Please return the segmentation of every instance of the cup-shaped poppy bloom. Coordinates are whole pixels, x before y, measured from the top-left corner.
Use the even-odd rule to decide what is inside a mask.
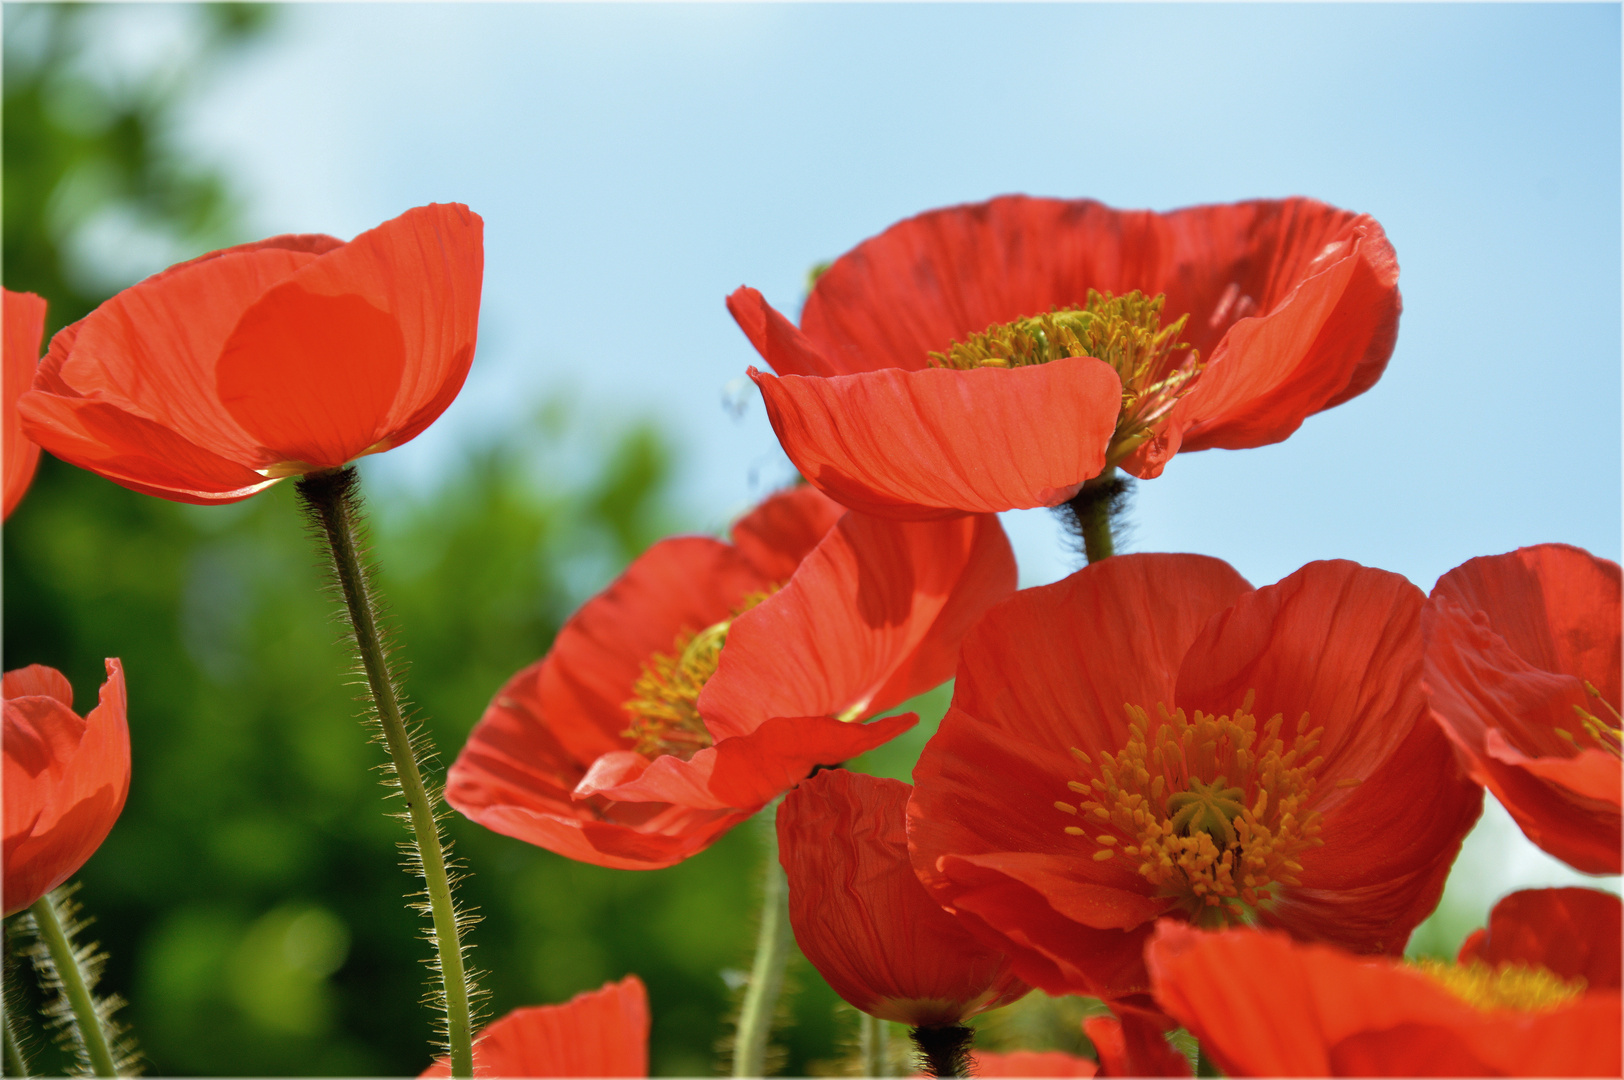
[[[3,510],[0,517],[8,517],[29,486],[36,471],[40,447],[22,433],[17,416],[17,399],[31,386],[38,363],[46,310],[45,300],[33,294],[1,290],[3,296],[4,341],[3,346],[4,414]]]
[[[1535,844],[1586,873],[1621,873],[1621,764],[1620,760],[1621,598],[1620,566],[1568,545],[1547,544],[1469,561],[1439,579],[1427,603],[1422,624],[1426,647],[1424,682],[1432,713],[1471,776],[1494,794]]]
[[[1202,556],[1145,554],[1108,558],[1052,585],[1024,591],[990,610],[965,641],[952,704],[916,768],[907,829],[916,870],[938,900],[989,941],[1003,942],[1023,977],[1046,991],[1123,999],[1148,989],[1140,951],[1156,917],[1171,916],[1207,925],[1252,921],[1366,953],[1399,953],[1414,927],[1434,908],[1461,841],[1481,812],[1482,790],[1463,775],[1442,733],[1427,719],[1420,687],[1422,594],[1400,576],[1342,561],[1311,563],[1274,585],[1254,590],[1226,563]]]
[[[473,1053],[474,1077],[647,1077],[650,1021],[646,990],[638,976],[630,975],[619,982],[606,983],[600,990],[580,993],[565,1004],[516,1009],[485,1027],[475,1038]],[[442,1058],[422,1073],[423,1077],[450,1077],[449,1060]]]
[[[788,879],[790,923],[801,951],[842,999],[867,1014],[916,1027],[952,1027],[977,1014],[1017,1000],[1031,989],[1012,972],[1007,955],[976,940],[928,894],[914,873],[908,853],[904,816],[911,788],[906,783],[837,769],[819,772],[789,793],[777,814],[779,857]]]
[[[814,489],[802,486],[771,497],[732,528],[732,544],[700,536],[659,541],[565,623],[547,656],[518,673],[498,692],[448,774],[447,799],[459,812],[494,830],[579,860],[620,868],[662,868],[693,855],[822,764],[836,764],[893,738],[916,721],[911,714],[861,723],[951,676],[963,635],[986,608],[1014,591],[1015,560],[993,516],[906,525],[846,512]]]
[[[4,674],[4,769],[3,908],[6,916],[27,907],[75,874],[106,838],[124,805],[131,777],[124,674],[119,659],[108,659],[98,704],[82,718],[73,711],[73,691],[67,679],[54,669],[35,664]]]
[[[1463,963],[1399,963],[1387,958],[1359,957],[1328,945],[1297,943],[1275,932],[1242,929],[1207,934],[1166,920],[1160,924],[1145,951],[1158,1003],[1199,1039],[1205,1052],[1230,1076],[1618,1076],[1622,1067],[1618,970],[1617,897],[1583,905],[1611,910],[1611,976],[1593,983],[1571,968],[1546,966],[1545,960],[1593,952],[1565,935],[1590,930],[1562,920],[1547,926],[1524,922],[1518,929],[1529,952],[1511,948],[1495,963],[1471,956]],[[1546,903],[1525,903],[1525,914],[1536,914]]]
[[[459,203],[418,207],[346,242],[324,235],[286,235],[211,253],[167,269],[123,291],[55,336],[30,390],[18,402],[25,434],[53,454],[131,489],[181,502],[208,504],[242,500],[283,477],[333,468],[413,439],[446,409],[462,386],[474,354],[483,265],[482,220]]]
[[[750,368],[781,444],[805,477],[843,504],[871,513],[914,519],[1059,504],[1110,465],[1153,478],[1178,450],[1255,447],[1288,438],[1307,416],[1360,395],[1379,379],[1394,346],[1401,304],[1394,251],[1375,220],[1302,198],[1186,208],[1168,213],[1115,210],[1093,201],[1008,197],[932,211],[899,223],[835,260],[815,282],[797,328],[748,286],[729,296],[729,310],[777,377]]]

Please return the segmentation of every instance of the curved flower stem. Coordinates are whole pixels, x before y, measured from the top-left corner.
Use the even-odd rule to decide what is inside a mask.
[[[783,986],[785,969],[793,939],[789,922],[787,878],[779,861],[774,807],[770,807],[761,817],[767,826],[766,859],[762,911],[753,963],[736,1030],[732,1073],[733,1077],[759,1077],[763,1075],[767,1048],[775,1009]]]
[[[379,631],[376,606],[365,564],[357,545],[359,506],[357,470],[351,467],[303,476],[296,487],[313,519],[320,525],[331,555],[334,574],[342,592],[379,727],[405,802],[433,926],[432,938],[442,985],[452,1077],[473,1077],[470,973],[466,969],[459,914],[452,896],[453,879],[449,871],[438,823],[439,792],[425,785],[419,763],[417,741],[423,737],[410,732],[403,717],[387,647]]]
[[[889,1076],[889,1025],[887,1021],[862,1012],[860,1016],[859,1041],[862,1077],[883,1078]]]
[[[53,894],[48,894],[33,904],[29,910],[35,922],[39,937],[48,952],[64,997],[69,1005],[78,1036],[94,1075],[100,1077],[115,1077],[117,1073],[112,1050],[77,952],[69,940],[56,906]],[[9,1047],[11,1034],[8,1020],[7,1037]]]
[[[7,1009],[4,1015],[4,1074],[9,1077],[30,1077],[31,1071],[13,1026],[11,1011]]]

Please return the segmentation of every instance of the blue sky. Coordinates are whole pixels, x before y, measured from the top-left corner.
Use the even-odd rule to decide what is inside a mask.
[[[463,396],[427,434],[371,465],[384,486],[424,484],[467,446],[529,419],[543,398],[565,392],[611,424],[653,415],[681,448],[679,494],[695,526],[717,526],[790,475],[755,395],[738,381],[756,357],[723,308],[725,294],[746,283],[793,312],[808,267],[921,210],[1016,191],[1151,208],[1301,194],[1376,216],[1398,251],[1405,312],[1388,375],[1367,395],[1310,421],[1287,443],[1255,450],[1181,455],[1136,497],[1129,549],[1194,551],[1224,557],[1259,585],[1316,558],[1344,557],[1403,573],[1423,588],[1464,559],[1554,539],[1620,558],[1620,8],[1585,4],[1301,5],[365,5],[293,6],[271,40],[210,79],[181,136],[190,151],[222,163],[246,197],[255,233],[326,231],[346,238],[421,202],[462,200],[486,218],[487,262],[479,355]],[[1077,565],[1045,511],[1006,515],[1026,585],[1056,579]],[[1501,820],[1483,865],[1537,857],[1503,854],[1508,824]],[[122,13],[131,28],[162,25],[162,8]]]

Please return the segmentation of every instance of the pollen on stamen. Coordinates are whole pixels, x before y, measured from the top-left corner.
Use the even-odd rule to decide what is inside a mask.
[[[1144,709],[1128,706],[1128,740],[1119,752],[1098,754],[1100,764],[1067,784],[1070,790],[1086,796],[1076,809],[1107,829],[1092,836],[1094,861],[1105,861],[1121,850],[1162,896],[1179,898],[1188,915],[1202,923],[1248,921],[1254,908],[1272,899],[1276,885],[1296,885],[1303,853],[1321,843],[1318,812],[1305,808],[1325,759],[1315,753],[1323,728],[1312,726],[1306,713],[1297,718],[1289,744],[1281,732],[1286,722],[1278,712],[1262,725],[1250,711],[1254,695],[1248,692],[1241,708],[1229,715],[1187,714],[1160,706],[1155,722]],[[1067,827],[1068,835],[1087,837],[1082,828]]]

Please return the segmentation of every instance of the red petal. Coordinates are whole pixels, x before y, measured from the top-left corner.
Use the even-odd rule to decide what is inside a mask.
[[[7,916],[27,906],[71,877],[100,846],[123,808],[129,785],[130,765],[124,678],[120,661],[110,658],[98,705],[82,720],[61,701],[62,681],[29,669],[8,674],[4,744],[4,912]],[[11,697],[12,689],[45,689],[50,695]]]
[[[36,378],[36,389],[23,397],[23,416],[31,416],[27,405],[43,396],[99,402],[112,413],[146,420],[210,454],[251,469],[268,465],[257,443],[222,406],[216,393],[215,366],[221,351],[245,311],[270,288],[317,259],[316,249],[339,243],[328,238],[279,237],[177,265],[118,294],[81,321],[57,334]],[[147,454],[151,440],[135,426],[85,424],[85,430],[75,430],[63,407],[47,410],[42,401],[29,436],[57,454],[56,422],[70,424],[61,436],[72,451],[58,454],[97,472],[96,463]],[[195,476],[184,470],[172,478],[162,473],[136,478],[153,487],[186,490],[198,487]],[[100,449],[75,445],[85,437],[103,440]]]
[[[392,317],[356,295],[327,296],[308,292],[295,278],[267,291],[243,316],[219,356],[217,379],[219,398],[225,408],[266,450],[269,461],[301,463],[300,471],[339,467],[379,441],[387,430],[390,411],[401,384],[407,360],[400,327]]]
[[[1487,931],[1470,938],[1458,957],[1462,963],[1477,959],[1494,966],[1510,963],[1542,966],[1565,979],[1583,978],[1588,991],[1619,990],[1621,982],[1621,899],[1615,894],[1592,889],[1571,887],[1521,890],[1501,899],[1491,912]]]
[[[1045,1077],[1071,1077],[1084,1078],[1096,1076],[1097,1068],[1093,1061],[1059,1051],[1034,1051],[1018,1050],[1005,1053],[986,1051],[973,1051],[971,1057],[971,1074],[978,1077],[990,1078]]]
[[[1120,406],[1120,381],[1109,365],[1087,358],[1072,358],[1015,370],[882,370],[832,378],[774,377],[751,370],[781,444],[802,475],[836,501],[865,513],[915,520],[1054,505],[1071,497],[1082,482],[1100,473]]]
[[[1609,702],[1619,706],[1624,616],[1621,612],[1620,566],[1568,545],[1546,544],[1521,549],[1505,555],[1472,559],[1441,577],[1432,595],[1449,597],[1468,611],[1484,612],[1492,629],[1529,665],[1549,672],[1572,675],[1592,682]]]
[[[1617,761],[1601,750],[1588,749],[1577,756],[1553,734],[1556,727],[1576,727],[1572,707],[1592,704],[1575,678],[1532,668],[1486,625],[1484,616],[1470,614],[1447,595],[1435,593],[1422,617],[1426,641],[1424,680],[1431,716],[1449,738],[1469,775],[1494,793],[1534,843],[1588,873],[1617,873],[1620,868],[1621,789]]]
[[[1011,974],[1006,956],[983,946],[933,900],[917,880],[909,862],[904,823],[908,784],[830,769],[807,780],[788,795],[777,816],[781,860],[788,878],[790,920],[799,946],[835,991],[856,1008],[882,1018],[915,1026],[947,1026],[1021,997],[1030,989]]]
[[[1324,726],[1317,753],[1324,756],[1313,805],[1324,812],[1351,795],[1333,786],[1337,779],[1368,777],[1406,739],[1424,707],[1418,681],[1421,659],[1419,618],[1424,596],[1403,577],[1344,561],[1312,562],[1278,583],[1240,598],[1230,610],[1213,619],[1190,648],[1179,671],[1176,697],[1181,707],[1225,715],[1241,705],[1248,691],[1257,691],[1253,711],[1261,721],[1283,712],[1286,734],[1306,711],[1310,728]]]
[[[921,523],[897,523],[853,513],[845,516],[809,556],[782,590],[733,622],[717,671],[700,695],[698,707],[717,740],[749,732],[770,717],[815,715],[863,718],[884,710],[951,677],[963,635],[989,605],[1013,593],[1016,582],[1015,560],[996,518],[987,516]]]
[[[734,524],[729,537],[741,555],[769,581],[786,582],[805,557],[812,551],[847,510],[810,486],[798,485],[771,496]]]
[[[1157,1011],[1117,1007],[1118,1015],[1110,1017],[1098,1016],[1084,1020],[1083,1029],[1094,1044],[1100,1059],[1100,1074],[1109,1077],[1189,1077],[1191,1072],[1188,1060],[1166,1041],[1166,1034],[1175,1024]]]
[[[31,386],[38,363],[46,309],[45,300],[33,294],[1,290],[3,294],[4,340],[3,346],[4,412],[4,461],[3,506],[0,517],[8,517],[30,484],[37,466],[39,447],[23,435],[18,424],[17,398]]]
[[[468,372],[475,349],[483,267],[483,220],[464,205],[454,203],[419,206],[359,236],[297,273],[291,281],[313,294],[335,297],[354,295],[393,318],[402,336],[404,359],[399,387],[386,414],[381,450],[405,443],[426,428],[454,399]],[[341,386],[332,386],[320,395],[322,405],[339,414],[345,407]]]
[[[28,696],[43,696],[52,698],[71,710],[73,703],[73,691],[66,677],[54,669],[43,665],[34,664],[5,673],[3,677],[3,695],[6,700]]]
[[[600,990],[578,994],[566,1004],[516,1009],[485,1027],[476,1038],[474,1049],[474,1077],[646,1077],[648,1073],[648,1040],[650,1021],[646,990],[635,974],[615,983],[607,983]],[[442,1058],[420,1075],[424,1077],[450,1077],[449,1060]]]
[[[837,367],[824,358],[796,327],[769,305],[757,290],[742,286],[727,298],[729,310],[754,347],[778,375],[830,376],[847,372]],[[871,370],[866,367],[856,370]]]

